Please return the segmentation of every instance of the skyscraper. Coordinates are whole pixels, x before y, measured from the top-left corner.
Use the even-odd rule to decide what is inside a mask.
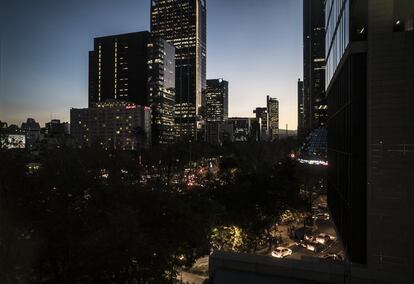
[[[328,203],[350,261],[364,265],[372,275],[387,283],[414,283],[411,281],[403,282],[397,279],[414,279],[414,268],[413,249],[406,246],[413,241],[414,230],[410,220],[413,218],[414,182],[412,175],[414,171],[414,72],[414,1],[394,0],[378,0],[374,1],[362,0],[327,0],[325,8],[327,22],[326,51],[327,64],[326,81],[329,114],[328,129],[328,156],[329,160],[328,185]]]
[[[223,122],[228,119],[228,82],[222,79],[215,79],[211,80],[207,80],[207,87],[205,101],[205,120],[209,122],[212,121],[219,122]]]
[[[325,125],[327,117],[327,104],[325,90],[325,25],[324,4],[325,0],[305,0],[303,3],[303,18],[304,68],[304,127],[305,135],[314,129]]]
[[[298,83],[298,125],[297,129],[298,133],[298,136],[303,136],[304,131],[305,127],[305,116],[304,118],[305,110],[305,104],[304,91],[304,87],[303,80],[302,82],[299,78],[297,85]]]
[[[175,48],[165,40],[153,36],[148,44],[148,66],[149,102],[152,112],[152,142],[154,145],[163,144],[172,144],[175,140],[175,123],[174,119],[175,105]]]
[[[152,112],[152,144],[166,144],[174,142],[175,81],[175,48],[163,39],[151,36],[148,31],[102,37],[94,39],[94,51],[90,51],[89,62],[89,106],[93,107],[98,103],[103,103],[108,100],[129,102],[143,106],[151,106]]]
[[[269,96],[267,96],[267,105],[268,121],[268,125],[267,123],[269,139],[271,141],[277,140],[279,136],[279,102],[276,98],[272,98]]]
[[[151,31],[154,36],[162,38],[175,46],[176,50],[176,94],[175,117],[177,132],[180,139],[196,139],[199,115],[202,104],[202,95],[204,95],[206,87],[206,5],[205,0],[151,0]]]
[[[259,141],[267,141],[268,139],[268,117],[267,108],[265,107],[257,107],[253,112],[256,116],[256,120],[254,124],[254,130],[256,133],[256,140]]]
[[[148,105],[148,52],[147,45],[150,39],[150,33],[145,31],[141,32],[94,38],[94,50],[89,52],[89,106],[93,106],[95,103],[102,102],[106,100],[121,100],[135,103],[141,105]]]

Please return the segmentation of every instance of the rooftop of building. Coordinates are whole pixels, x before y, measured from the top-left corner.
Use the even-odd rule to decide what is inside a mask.
[[[342,284],[349,283],[368,284],[379,283],[383,284],[388,283],[414,283],[414,275],[408,275],[393,274],[376,271],[370,271],[365,266],[355,265],[348,262],[332,262],[320,259],[312,258],[299,260],[287,259],[281,259],[265,256],[223,252],[214,252],[209,259],[209,276],[210,284],[222,284],[226,283],[251,284],[314,284],[318,283],[329,284]]]

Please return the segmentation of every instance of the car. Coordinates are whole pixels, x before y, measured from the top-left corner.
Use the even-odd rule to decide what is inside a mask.
[[[312,233],[308,233],[304,235],[304,239],[305,241],[316,242],[316,238],[315,237],[310,234]]]
[[[303,239],[308,241],[309,240],[313,237],[312,236],[307,234],[305,234],[303,238]]]
[[[330,217],[329,213],[318,213],[314,215],[313,214],[312,218],[318,220],[324,220],[326,221],[330,219]]]
[[[324,245],[317,241],[317,237],[309,235],[305,235],[304,240],[297,244],[299,245],[306,249],[314,252],[318,252],[322,250]]]
[[[310,242],[308,243],[307,243],[305,247],[306,249],[311,251],[316,252],[318,248],[317,244]]]
[[[324,233],[321,233],[315,237],[316,242],[320,243],[321,244],[325,244],[332,240],[335,240],[335,237],[332,236]]]
[[[308,250],[316,253],[320,252],[324,249],[324,245],[321,244],[315,241],[311,241],[313,242],[305,242],[303,246],[304,247]]]
[[[278,247],[273,251],[272,251],[271,255],[274,257],[279,258],[283,258],[292,254],[292,250],[288,248],[284,247]]]
[[[319,204],[318,205],[318,209],[322,210],[326,210],[327,208],[327,203],[321,203]]]

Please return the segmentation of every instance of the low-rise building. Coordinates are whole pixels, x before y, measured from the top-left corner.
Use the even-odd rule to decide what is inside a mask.
[[[94,145],[99,145],[105,148],[128,150],[135,150],[149,147],[151,143],[151,110],[149,107],[141,106],[131,103],[120,101],[105,101],[107,102],[96,103],[93,107],[82,109],[71,109],[71,134],[74,138],[75,142],[78,147],[90,147]]]
[[[233,125],[232,125],[227,122],[206,122],[205,125],[205,141],[210,144],[215,145],[222,145],[225,143],[233,143],[234,141],[234,136]]]
[[[237,117],[239,118],[229,118],[227,122],[227,124],[231,126],[232,127],[233,139],[234,142],[246,142],[252,140],[252,125],[255,119],[253,118],[243,118]]]
[[[28,118],[26,122],[22,123],[21,130],[24,133],[26,137],[26,146],[29,151],[32,151],[37,149],[39,140],[40,140],[41,130],[40,124],[34,119],[32,118]]]
[[[52,136],[54,137],[58,136],[59,137],[67,135],[71,134],[70,133],[70,126],[68,122],[63,122],[63,123],[58,119],[54,119],[49,122],[45,124],[45,131],[44,131],[48,136]]]

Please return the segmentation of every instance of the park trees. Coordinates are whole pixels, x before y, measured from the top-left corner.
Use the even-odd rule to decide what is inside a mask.
[[[27,158],[1,153],[2,166],[0,170],[1,181],[0,185],[1,213],[2,223],[0,234],[1,283],[126,283],[131,280],[140,283],[171,283],[181,265],[190,265],[199,257],[209,253],[209,202],[196,194],[179,194],[167,188],[156,188],[154,184],[142,185],[125,181],[122,174],[126,172],[139,176],[139,171],[134,172],[134,157],[129,157],[122,153],[89,150],[83,151],[65,149],[46,154],[42,161],[42,168],[34,175],[27,175],[26,169]]]
[[[264,248],[269,249],[278,241],[274,234],[282,213],[289,209],[295,210],[303,205],[297,173],[297,165],[289,159],[280,159],[281,153],[267,145],[262,149],[257,144],[249,151],[250,145],[239,145],[231,149],[205,149],[202,156],[215,157],[222,156],[219,171],[209,172],[199,184],[189,188],[185,182],[176,184],[169,181],[174,176],[178,176],[190,160],[187,146],[167,147],[157,154],[130,152],[106,151],[102,149],[58,149],[36,158],[41,167],[29,175],[26,166],[33,158],[24,153],[0,152],[0,245],[1,283],[132,283],[172,283],[181,266],[191,266],[196,259],[209,254],[214,243],[218,249],[251,252]],[[154,177],[147,182],[140,183],[142,175],[148,175],[148,169],[154,170]]]

